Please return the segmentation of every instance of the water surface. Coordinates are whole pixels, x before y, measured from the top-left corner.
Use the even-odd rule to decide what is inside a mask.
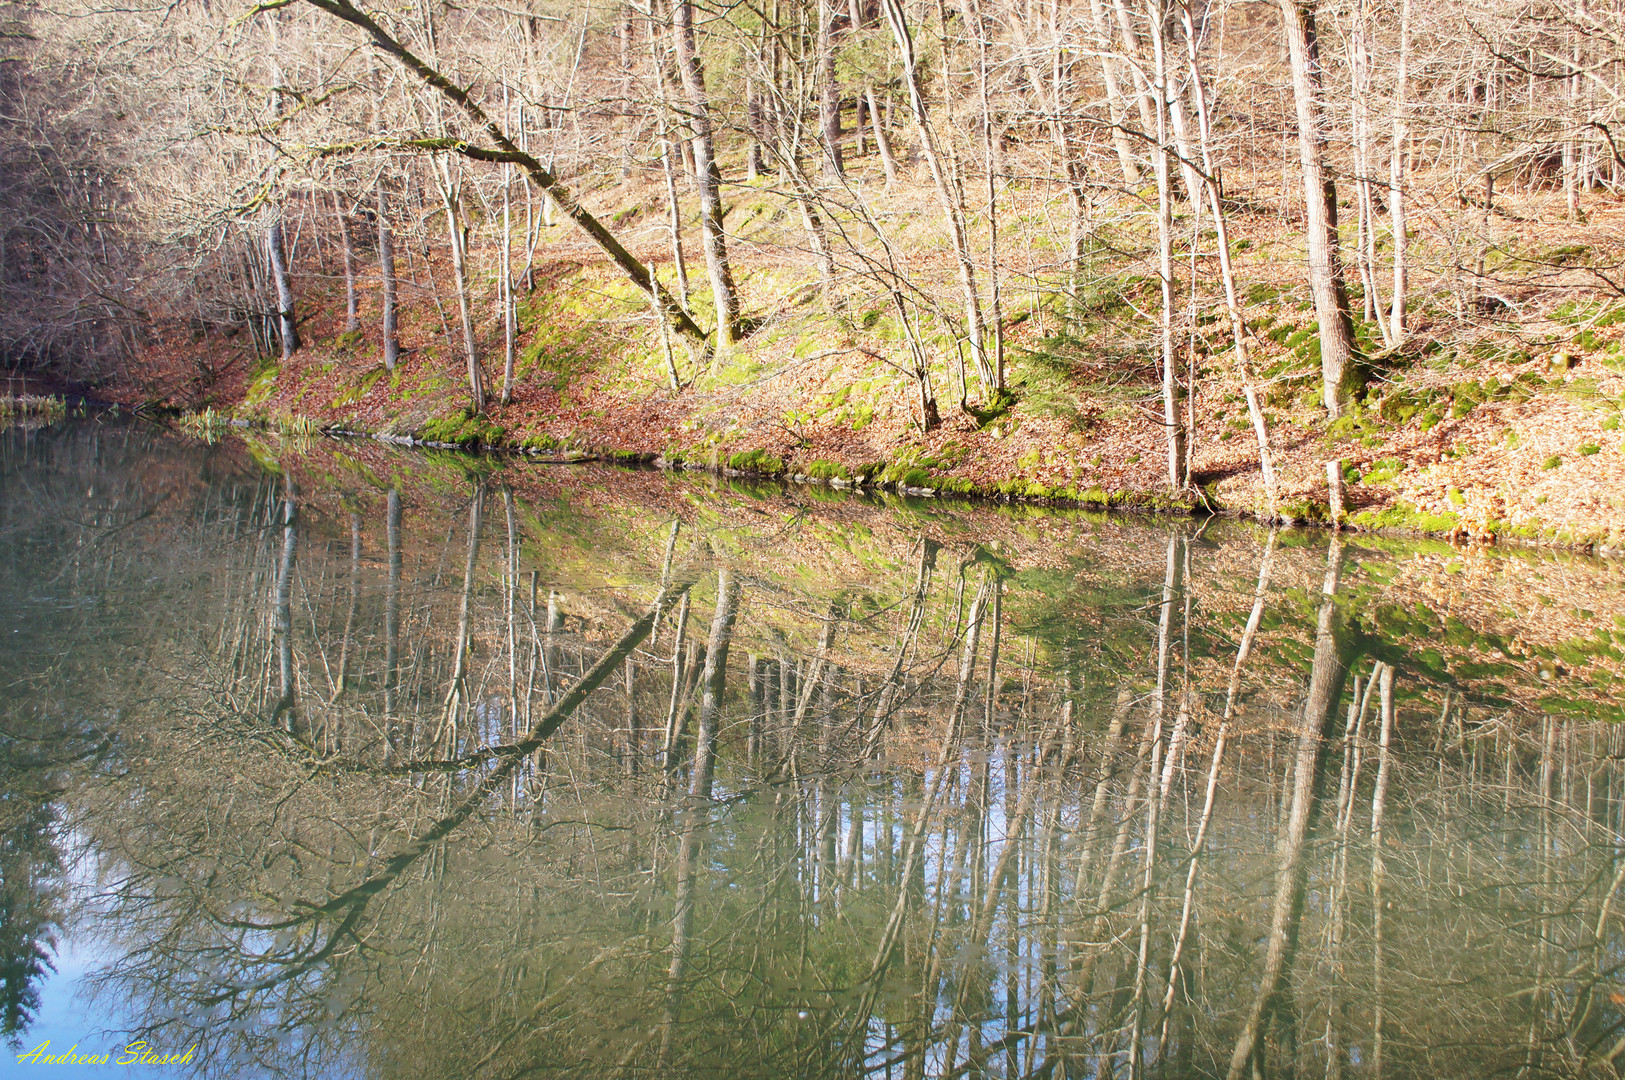
[[[1620,648],[1625,641],[1625,577],[1615,562],[1257,529],[1246,525],[855,499],[820,489],[755,488],[690,477],[416,454],[356,443],[198,442],[138,424],[79,424],[0,431],[0,914],[0,1002],[21,1048],[196,1050],[184,1070],[207,1076],[588,1077],[1610,1076],[1625,1055]]]

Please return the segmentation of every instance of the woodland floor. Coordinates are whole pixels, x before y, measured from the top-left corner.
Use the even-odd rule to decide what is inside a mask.
[[[1196,499],[1170,499],[1155,368],[1155,284],[1142,257],[1101,264],[1063,322],[1052,286],[1041,289],[1042,251],[1003,282],[1012,407],[992,415],[961,410],[958,367],[941,361],[934,375],[943,423],[922,435],[914,386],[887,358],[903,352],[861,278],[842,283],[843,306],[831,313],[815,297],[816,276],[769,194],[741,188],[730,212],[732,256],[754,332],[708,370],[676,348],[686,386],[670,391],[651,313],[588,244],[559,227],[543,231],[530,290],[523,294],[515,400],[466,422],[466,377],[448,268],[420,248],[402,266],[402,363],[392,375],[381,368],[375,279],[362,280],[362,333],[343,336],[343,282],[315,271],[322,250],[295,252],[305,346],[285,368],[253,356],[246,336],[207,329],[161,336],[126,376],[98,392],[124,402],[211,408],[280,425],[300,424],[456,442],[655,454],[694,465],[817,474],[844,471],[941,490],[1158,508],[1193,506],[1260,515],[1266,504],[1221,303],[1204,296],[1193,347]],[[1502,196],[1485,273],[1469,286],[1458,272],[1420,273],[1407,346],[1372,358],[1368,395],[1350,417],[1329,426],[1318,401],[1317,345],[1291,213],[1253,210],[1239,226],[1255,376],[1263,382],[1285,516],[1302,522],[1326,519],[1328,459],[1345,462],[1349,523],[1356,527],[1617,550],[1625,541],[1625,303],[1605,269],[1624,260],[1625,203],[1599,195],[1589,198],[1585,223],[1552,223],[1560,196]],[[634,249],[671,284],[672,265],[654,186],[627,184],[594,197],[618,213]],[[923,233],[909,267],[950,295],[944,250]],[[501,385],[502,335],[494,303],[479,319],[490,386]],[[690,232],[691,309],[710,316],[703,266]],[[1427,206],[1413,258],[1440,267],[1446,236],[1427,234]],[[893,197],[931,221],[918,189]],[[1022,243],[1019,225],[1005,232],[1013,250]]]

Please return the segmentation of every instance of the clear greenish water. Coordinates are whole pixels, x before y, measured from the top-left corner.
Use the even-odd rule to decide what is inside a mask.
[[[0,1075],[40,1075],[34,1050],[120,1057],[133,1039],[188,1063],[131,1066],[130,1075],[427,1077],[1608,1076],[1625,1056],[1625,797],[1620,726],[1625,576],[1617,562],[1264,529],[1223,521],[1137,519],[738,485],[705,477],[417,454],[361,443],[200,442],[137,423],[80,423],[0,430],[0,1000],[19,1047],[0,1056]],[[62,1064],[56,1074],[123,1075],[126,1069]]]

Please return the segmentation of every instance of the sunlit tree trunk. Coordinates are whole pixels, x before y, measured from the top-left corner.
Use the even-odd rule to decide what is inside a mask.
[[[486,409],[486,381],[473,326],[467,262],[467,228],[463,220],[461,200],[462,181],[459,166],[436,155],[431,159],[446,218],[453,273],[467,367],[467,377],[474,412],[481,415]]]
[[[400,350],[398,336],[397,282],[394,251],[393,230],[389,222],[386,190],[381,177],[377,186],[378,246],[382,302],[383,363],[386,370],[394,371],[398,363]]]
[[[1411,0],[1400,0],[1399,38],[1390,160],[1389,204],[1393,249],[1393,283],[1387,342],[1392,348],[1402,344],[1406,333],[1405,311],[1408,294],[1407,233],[1405,205],[1405,148],[1408,138],[1407,94],[1409,73],[1411,17]]]
[[[689,122],[693,130],[694,176],[699,199],[703,246],[712,287],[717,323],[717,344],[724,345],[740,339],[739,302],[728,257],[720,192],[721,176],[715,157],[714,129],[704,72],[698,53],[692,0],[672,0],[672,36],[676,62],[690,105]]]
[[[1354,336],[1337,234],[1337,201],[1335,181],[1325,164],[1326,137],[1321,112],[1322,77],[1314,0],[1279,0],[1291,65],[1305,203],[1305,230],[1308,249],[1308,278],[1317,313],[1321,354],[1322,401],[1330,416],[1336,419],[1363,383],[1356,362]]]
[[[957,167],[953,167],[942,150],[930,121],[906,12],[900,0],[881,0],[902,62],[904,80],[917,137],[931,173],[957,262],[966,322],[966,339],[987,398],[991,400],[1004,389],[987,354],[985,327],[974,261],[970,249],[965,219],[963,191]]]
[[[347,217],[344,211],[342,197],[336,190],[333,194],[335,212],[341,240],[345,279],[346,299],[346,310],[345,333],[353,333],[360,329],[357,286],[357,260]]]

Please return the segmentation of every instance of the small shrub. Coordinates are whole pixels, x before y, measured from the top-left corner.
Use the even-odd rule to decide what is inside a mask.
[[[1583,456],[1592,456],[1600,452],[1600,445],[1593,443],[1588,443],[1579,447],[1579,453]]]
[[[1546,459],[1543,463],[1542,468],[1546,470],[1556,469],[1562,464],[1562,460],[1560,456],[1554,454]]]

